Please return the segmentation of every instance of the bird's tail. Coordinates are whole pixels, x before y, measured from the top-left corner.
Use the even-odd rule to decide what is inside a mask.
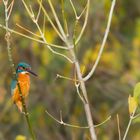
[[[20,112],[22,113],[22,102],[21,101],[17,101],[16,104]]]

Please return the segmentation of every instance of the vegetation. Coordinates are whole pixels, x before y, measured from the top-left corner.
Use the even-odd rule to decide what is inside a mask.
[[[66,140],[82,140],[94,140],[98,139],[103,140],[139,140],[140,134],[139,102],[140,92],[140,85],[139,83],[140,75],[139,71],[140,67],[139,59],[140,45],[140,11],[138,0],[131,1],[131,0],[126,1],[114,0],[111,3],[109,0],[93,1],[87,0],[83,1],[61,0],[50,0],[46,1],[42,0],[21,0],[17,1],[11,0],[4,0],[0,2],[0,38],[1,42],[0,47],[0,62],[1,66],[0,71],[1,76],[0,83],[0,140],[27,140],[31,139],[36,140],[53,140],[57,139]],[[15,74],[15,68],[19,61],[24,61],[30,64],[32,68],[39,76],[38,78],[31,77],[31,88],[28,100],[25,107],[23,98],[24,114],[19,112],[11,100],[10,87],[10,83]]]

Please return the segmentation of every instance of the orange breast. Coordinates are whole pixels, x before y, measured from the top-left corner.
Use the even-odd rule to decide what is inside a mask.
[[[18,74],[18,82],[19,82],[23,97],[27,97],[29,93],[30,83],[30,79],[29,74],[25,73],[27,74]],[[16,102],[20,100],[21,100],[20,97],[18,86],[17,85],[14,91],[13,97],[12,97],[14,102]]]

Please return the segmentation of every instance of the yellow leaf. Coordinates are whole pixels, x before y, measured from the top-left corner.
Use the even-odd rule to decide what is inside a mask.
[[[27,140],[25,136],[21,135],[17,135],[15,140]]]
[[[135,98],[133,96],[132,98],[130,94],[128,99],[129,111],[130,116],[134,111],[138,105],[138,104]]]

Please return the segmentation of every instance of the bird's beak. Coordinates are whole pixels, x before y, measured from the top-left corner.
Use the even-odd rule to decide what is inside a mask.
[[[39,76],[38,75],[31,71],[32,70],[27,70],[28,72],[35,76]]]

